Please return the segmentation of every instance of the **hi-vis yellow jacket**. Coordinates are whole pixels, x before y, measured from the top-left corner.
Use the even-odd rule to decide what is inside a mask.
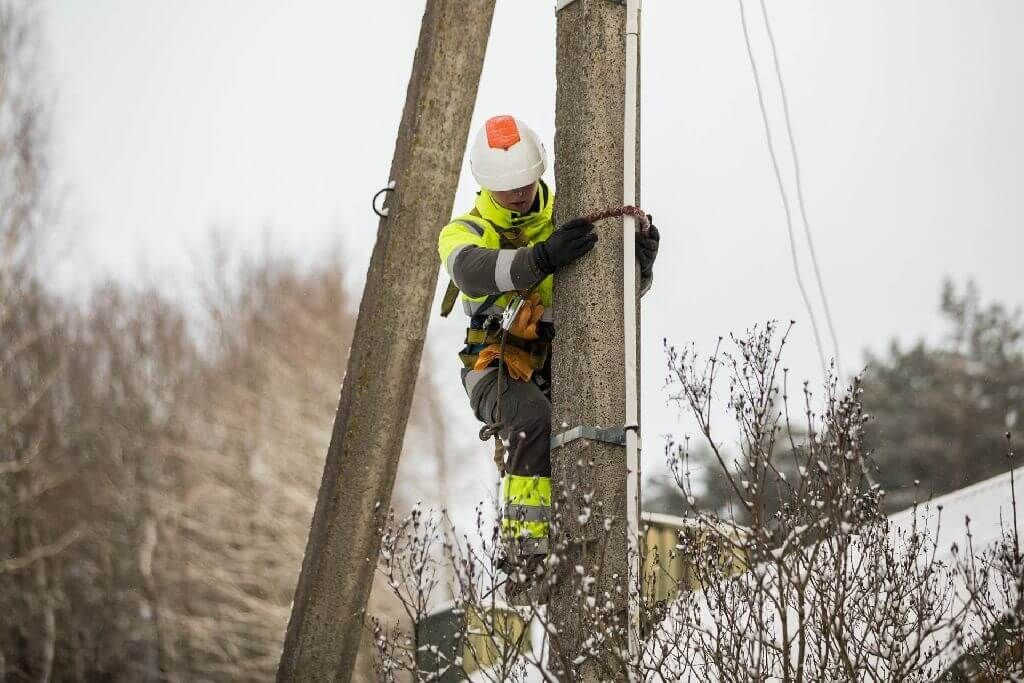
[[[536,210],[523,214],[509,210],[499,205],[487,190],[481,190],[477,195],[474,209],[453,219],[440,233],[438,243],[439,256],[448,274],[459,289],[464,312],[468,315],[499,313],[508,304],[510,294],[537,286],[534,291],[540,294],[541,302],[545,308],[544,321],[550,322],[553,278],[541,272],[532,253],[532,246],[548,239],[555,228],[552,222],[554,196],[542,179],[539,184]],[[500,294],[493,304],[482,310],[488,299]]]

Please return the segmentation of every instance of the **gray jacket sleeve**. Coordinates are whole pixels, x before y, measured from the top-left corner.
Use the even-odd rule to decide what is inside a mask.
[[[471,297],[477,297],[517,290],[527,289],[544,277],[533,253],[533,248],[528,246],[517,249],[491,249],[470,245],[464,245],[453,251],[448,257],[447,270],[460,290]]]

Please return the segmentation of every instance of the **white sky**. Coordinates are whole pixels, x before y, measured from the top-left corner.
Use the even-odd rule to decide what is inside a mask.
[[[273,244],[302,257],[339,243],[351,265],[352,284],[361,286],[378,223],[368,206],[373,193],[386,183],[424,3],[420,1],[254,0],[44,0],[50,66],[58,87],[56,171],[68,187],[64,226],[80,236],[60,269],[62,280],[75,286],[102,276],[152,280],[186,296],[190,261],[216,226],[238,249],[254,250],[268,233]],[[893,336],[909,341],[941,330],[937,309],[941,278],[976,279],[984,295],[1015,305],[1024,302],[1019,264],[1024,250],[1024,96],[1024,4],[1014,0],[863,0],[853,1],[769,0],[768,5],[782,64],[801,161],[807,207],[847,369],[857,369],[868,346],[880,351]],[[643,21],[643,207],[654,215],[664,237],[654,288],[643,302],[643,408],[648,464],[661,461],[661,433],[686,431],[664,399],[662,338],[708,349],[720,335],[770,318],[799,320],[787,358],[798,377],[819,377],[809,326],[792,276],[783,214],[769,163],[735,2],[719,0],[646,0]],[[499,0],[473,124],[497,113],[514,113],[527,121],[554,147],[554,3],[549,0]],[[480,452],[480,470],[466,479],[467,497],[483,498],[493,469],[456,377],[462,321],[433,319],[428,356],[448,367],[450,413],[461,443]],[[756,54],[768,90],[776,140],[784,141],[777,96],[757,3],[747,2]],[[469,209],[475,188],[466,168],[457,197],[456,213]]]

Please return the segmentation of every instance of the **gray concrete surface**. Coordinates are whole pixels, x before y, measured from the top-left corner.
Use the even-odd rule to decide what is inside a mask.
[[[425,337],[439,266],[436,253],[436,234],[450,218],[495,5],[494,0],[429,0],[425,11],[390,174],[398,186],[387,202],[391,216],[380,220],[318,498],[278,673],[278,681],[347,681],[351,677],[363,629],[362,622],[380,547],[378,522],[388,508]],[[374,106],[353,96],[356,106]],[[338,64],[339,70],[366,66]]]
[[[625,7],[607,0],[578,0],[559,12],[557,30],[556,183],[557,187],[556,222],[560,222],[622,203],[625,46]],[[599,241],[590,255],[555,276],[555,321],[558,329],[553,356],[553,421],[555,433],[580,425],[615,427],[624,424],[622,220],[616,219],[598,223]],[[562,533],[553,540],[567,545],[568,561],[559,564],[559,581],[551,598],[550,612],[559,632],[556,648],[561,647],[562,661],[573,661],[582,640],[593,634],[594,626],[584,618],[571,575],[579,564],[598,579],[593,590],[599,595],[615,595],[616,616],[625,636],[626,612],[627,543],[625,513],[625,447],[581,439],[552,452],[554,493]],[[586,664],[578,673],[582,680],[608,680],[622,677],[611,662]],[[589,520],[580,524],[580,515],[586,513],[585,493],[594,492]],[[605,517],[612,518],[610,531],[605,529]],[[556,654],[551,666],[560,667]]]

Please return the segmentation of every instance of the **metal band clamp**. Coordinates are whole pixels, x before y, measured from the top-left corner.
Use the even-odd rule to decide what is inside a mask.
[[[574,0],[556,0],[556,14],[562,9],[576,1]],[[609,0],[615,4],[625,5],[625,0]]]
[[[626,430],[633,430],[638,432],[638,426],[633,425],[621,427],[601,428],[589,426],[578,426],[551,437],[550,446],[551,451],[578,439],[584,439],[620,445],[626,445]]]

